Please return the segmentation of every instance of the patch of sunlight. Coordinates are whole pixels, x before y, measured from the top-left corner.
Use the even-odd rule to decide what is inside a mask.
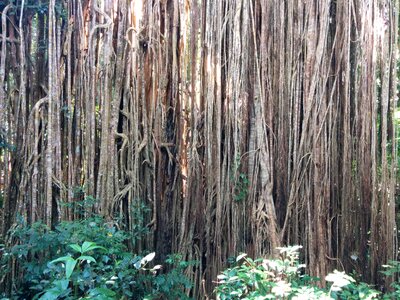
[[[399,109],[395,111],[393,115],[393,119],[397,121],[400,121],[400,109]]]

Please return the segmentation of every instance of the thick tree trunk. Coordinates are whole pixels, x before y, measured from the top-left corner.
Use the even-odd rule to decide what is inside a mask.
[[[396,257],[395,191],[397,146],[392,113],[397,107],[396,70],[399,2],[386,0],[289,1],[231,0],[214,1],[184,0],[127,1],[93,0],[51,1],[36,2],[41,9],[34,9],[23,1],[1,3],[0,62],[0,191],[4,199],[3,236],[15,225],[17,212],[30,223],[40,220],[52,226],[60,220],[72,220],[80,217],[70,205],[93,196],[98,202],[93,209],[111,220],[116,217],[130,230],[145,225],[151,233],[136,245],[130,245],[133,251],[155,249],[160,260],[169,253],[180,252],[185,259],[195,259],[200,262],[190,273],[195,283],[193,295],[198,298],[211,291],[217,274],[226,264],[228,257],[245,251],[252,255],[273,255],[276,247],[289,244],[303,244],[305,261],[313,274],[321,277],[334,268],[353,269],[376,283],[379,266]],[[69,203],[68,207],[62,208],[60,201]],[[150,212],[140,210],[146,205]]]

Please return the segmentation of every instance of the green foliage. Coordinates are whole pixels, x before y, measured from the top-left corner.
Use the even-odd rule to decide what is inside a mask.
[[[133,244],[138,240],[140,240],[142,236],[145,236],[148,232],[148,227],[145,226],[145,219],[147,214],[148,216],[151,212],[150,208],[145,205],[141,202],[139,201],[135,201],[131,208],[131,214],[133,222],[134,223],[130,226],[132,227],[132,232],[131,232]]]
[[[150,253],[146,255],[136,255],[130,252],[127,245],[132,245],[146,230],[137,227],[138,232],[131,233],[120,229],[116,222],[108,222],[98,215],[92,214],[86,219],[60,223],[52,230],[42,223],[38,222],[29,226],[20,218],[18,226],[9,234],[16,245],[9,247],[2,247],[0,275],[3,276],[10,272],[10,262],[17,261],[21,272],[13,284],[12,299],[145,299],[189,299],[185,292],[191,287],[191,283],[184,273],[193,263],[183,261],[179,255],[170,256],[166,262],[166,269],[159,266],[147,267],[155,257],[155,253]],[[90,200],[74,206],[86,215],[90,210]]]
[[[240,202],[246,199],[248,192],[249,181],[246,174],[242,173],[241,172],[238,176],[235,187],[234,198],[234,199],[236,202]]]
[[[155,258],[155,252],[151,253],[143,257],[137,256],[133,258],[129,256],[129,261],[119,260],[115,260],[111,265],[113,265],[109,272],[105,270],[104,259],[108,255],[108,250],[91,242],[84,242],[81,246],[74,244],[68,245],[79,255],[76,259],[69,255],[53,260],[49,264],[61,263],[66,275],[58,273],[53,275],[54,280],[41,292],[34,297],[34,299],[44,300],[49,299],[58,299],[58,297],[63,297],[63,299],[94,299],[136,299],[191,299],[185,294],[185,289],[191,288],[192,284],[184,274],[185,269],[192,264],[191,263],[183,261],[179,255],[173,255],[168,258],[166,263],[174,267],[170,272],[156,274],[162,268],[159,264],[151,268],[145,268]],[[97,249],[101,250],[100,257],[97,257],[100,252],[92,252]],[[86,255],[89,251],[93,255]]]
[[[187,299],[191,299],[186,295],[186,291],[190,290],[193,286],[193,283],[189,280],[187,276],[181,276],[184,274],[185,270],[195,265],[197,263],[194,261],[184,261],[179,253],[173,255],[169,255],[165,262],[167,266],[171,271],[167,273],[158,275],[154,280],[153,285],[152,291],[153,297],[149,297],[148,299],[180,299],[182,300]]]
[[[244,254],[239,255],[234,266],[223,271],[218,277],[218,284],[215,290],[217,298],[221,300],[236,299],[292,299],[296,300],[307,299],[344,299],[348,300],[369,299],[400,299],[400,286],[397,282],[392,285],[394,291],[383,295],[366,283],[359,283],[352,277],[343,272],[335,271],[327,275],[325,279],[329,286],[325,289],[318,287],[315,283],[318,279],[302,274],[301,270],[306,266],[299,263],[299,250],[302,246],[293,246],[291,247],[279,248],[281,256],[277,259],[261,259],[253,260]],[[390,266],[386,266],[386,275],[390,276],[399,271],[400,263],[394,261]]]
[[[232,173],[230,178],[233,183],[234,183],[234,187],[233,200],[237,202],[241,202],[245,200],[248,194],[249,182],[247,175],[244,173],[240,172],[241,162],[241,158],[240,156],[236,157],[236,158],[232,168]]]
[[[62,296],[67,299],[88,298],[96,297],[96,299],[119,299],[125,296],[132,296],[134,293],[115,288],[116,282],[119,278],[115,275],[111,276],[118,268],[114,266],[109,273],[106,269],[104,263],[104,257],[107,257],[107,262],[112,262],[112,258],[108,257],[108,252],[106,248],[99,246],[92,242],[85,241],[82,245],[74,244],[68,246],[79,256],[75,258],[69,254],[51,261],[48,265],[62,263],[61,267],[65,269],[65,273],[59,273],[53,274],[53,279],[43,291],[37,294],[34,298],[42,300],[49,299],[57,299]],[[132,271],[137,272],[141,269],[148,263],[153,260],[155,253],[151,253],[142,258],[137,257],[133,266]],[[118,263],[117,259],[112,263]]]
[[[49,263],[51,264],[61,262],[65,263],[66,278],[69,279],[71,276],[77,264],[85,261],[88,263],[92,262],[96,264],[96,260],[92,256],[84,255],[87,252],[92,251],[96,249],[101,249],[106,250],[104,247],[98,246],[94,243],[85,241],[82,245],[83,246],[80,246],[76,244],[70,244],[69,246],[76,252],[80,254],[80,256],[75,259],[70,255],[64,256],[54,260]]]
[[[286,248],[280,248],[281,258],[275,260],[261,259],[253,260],[245,254],[239,255],[236,260],[236,266],[228,269],[218,276],[218,284],[215,290],[218,298],[222,300],[235,299],[274,299],[278,297],[288,297],[292,292],[291,282],[301,278],[300,271],[303,266],[298,261],[298,250],[301,246],[294,246]]]
[[[400,262],[398,261],[389,261],[389,263],[388,264],[383,266],[384,270],[380,272],[387,276],[395,279],[391,285],[392,291],[389,293],[385,295],[384,299],[400,299],[400,277],[399,279],[400,271]]]

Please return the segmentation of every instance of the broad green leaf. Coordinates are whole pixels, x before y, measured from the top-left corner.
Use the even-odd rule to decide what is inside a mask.
[[[69,247],[70,247],[75,251],[79,253],[81,253],[82,250],[80,246],[76,244],[70,244]]]
[[[85,241],[82,245],[81,250],[82,248],[81,252],[82,254],[89,251],[96,249],[99,249],[106,250],[106,248],[96,245],[96,243],[92,242],[87,242]]]
[[[61,257],[51,261],[50,264],[53,264],[59,262],[66,262],[70,260],[75,260],[70,256],[63,256],[65,257]]]
[[[66,262],[66,277],[68,280],[71,276],[77,263],[77,260],[71,259]]]
[[[97,245],[93,242],[89,242],[85,241],[82,245],[81,249],[81,253],[84,253],[93,249],[91,248]]]

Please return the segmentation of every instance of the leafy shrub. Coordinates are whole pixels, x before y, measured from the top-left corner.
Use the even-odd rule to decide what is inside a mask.
[[[120,229],[116,223],[106,221],[100,216],[93,213],[86,219],[60,223],[52,230],[44,224],[39,222],[28,226],[21,220],[16,228],[10,234],[15,246],[2,248],[2,264],[0,271],[4,275],[10,270],[6,268],[13,261],[17,262],[20,272],[13,284],[12,299],[151,299],[189,299],[186,295],[186,291],[191,287],[191,283],[184,273],[186,269],[191,263],[183,261],[179,255],[172,255],[167,260],[165,270],[159,266],[147,268],[147,264],[154,258],[154,253],[146,255],[136,255],[129,251],[127,245],[133,244],[147,231],[142,228],[137,228],[137,232],[129,233]],[[83,206],[79,209],[86,210]]]
[[[391,285],[392,290],[391,292],[386,294],[384,298],[385,299],[400,299],[400,282],[399,278],[400,270],[400,262],[398,261],[389,261],[389,263],[388,264],[383,266],[384,270],[380,272],[386,276],[391,277],[395,279]]]
[[[393,283],[394,291],[383,295],[366,283],[358,283],[350,276],[343,272],[335,271],[327,275],[325,279],[328,283],[327,289],[321,289],[315,284],[319,279],[305,275],[301,272],[305,265],[299,263],[299,250],[302,246],[294,246],[290,247],[280,248],[280,257],[277,259],[259,259],[253,260],[245,254],[238,255],[234,266],[223,271],[218,277],[217,287],[215,288],[216,298],[221,300],[240,299],[288,299],[299,300],[306,299],[310,300],[317,299],[344,299],[348,300],[369,299],[400,299],[400,286],[398,282]],[[399,272],[400,268],[400,263],[397,262],[387,266],[386,275],[392,275]]]
[[[277,297],[286,297],[292,294],[293,289],[290,283],[301,279],[300,271],[303,265],[299,264],[298,257],[298,250],[301,246],[293,246],[295,247],[281,248],[281,258],[276,260],[259,259],[255,260],[248,258],[246,254],[239,255],[236,260],[237,265],[224,271],[218,278],[218,284],[215,290],[218,298],[222,300],[237,299],[274,299]]]
[[[166,266],[170,269],[170,272],[164,273],[159,275],[154,278],[152,288],[152,293],[153,297],[148,297],[148,299],[180,299],[182,300],[187,299],[191,299],[186,295],[186,291],[189,291],[193,287],[193,283],[189,280],[187,276],[182,276],[187,268],[193,266],[198,262],[192,261],[184,261],[181,254],[174,254],[168,256],[165,262]]]
[[[75,253],[76,258],[70,254],[56,259],[48,263],[49,267],[55,264],[63,263],[60,266],[65,269],[65,273],[58,270],[52,274],[52,282],[48,284],[44,291],[37,294],[34,299],[46,300],[57,299],[61,297],[65,299],[74,299],[81,298],[86,299],[86,297],[100,299],[120,299],[127,296],[133,298],[133,293],[121,288],[121,280],[126,280],[125,277],[121,279],[113,273],[117,271],[118,267],[114,265],[112,272],[108,272],[107,268],[104,264],[105,256],[108,263],[113,259],[108,257],[108,251],[103,247],[99,246],[92,242],[84,242],[81,246],[76,244],[68,245]],[[137,257],[129,263],[133,264],[127,269],[132,273],[138,273],[149,262],[153,260],[155,253],[151,253],[142,258]],[[118,260],[112,263],[118,264]]]

